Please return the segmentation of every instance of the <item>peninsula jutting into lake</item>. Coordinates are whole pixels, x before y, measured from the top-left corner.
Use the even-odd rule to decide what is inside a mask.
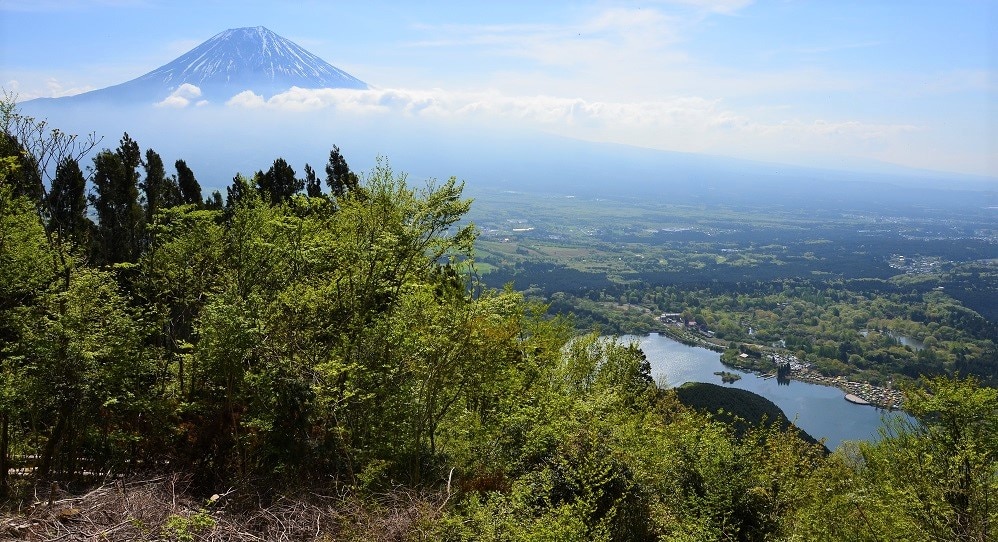
[[[705,348],[682,344],[665,335],[652,334],[645,336],[625,336],[623,340],[636,340],[649,360],[653,377],[661,386],[676,387],[686,382],[716,382],[716,372],[726,372],[741,376],[736,381],[724,384],[753,392],[772,401],[783,410],[788,419],[817,439],[825,439],[825,444],[831,451],[847,440],[879,440],[884,415],[908,417],[901,412],[887,413],[883,410],[843,399],[845,394],[840,387],[802,381],[779,382],[775,376],[767,378],[765,374],[730,368],[721,363],[719,353]]]

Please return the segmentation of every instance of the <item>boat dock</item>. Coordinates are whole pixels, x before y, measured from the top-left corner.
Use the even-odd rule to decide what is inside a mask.
[[[850,393],[845,395],[845,400],[855,404],[864,405],[870,405],[870,402],[856,395]]]

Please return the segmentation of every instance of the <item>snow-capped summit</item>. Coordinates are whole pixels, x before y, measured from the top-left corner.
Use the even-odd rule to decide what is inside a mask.
[[[291,41],[262,26],[224,30],[173,61],[131,81],[59,100],[118,103],[133,103],[137,102],[158,103],[178,91],[184,92],[181,86],[186,84],[198,87],[202,94],[196,99],[214,102],[222,102],[245,90],[268,97],[296,86],[302,88],[335,88],[368,89],[367,84],[328,63]]]

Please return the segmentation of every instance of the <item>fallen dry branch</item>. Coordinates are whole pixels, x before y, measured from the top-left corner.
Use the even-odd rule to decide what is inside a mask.
[[[5,512],[0,518],[0,539],[39,541],[129,541],[138,540],[161,541],[264,541],[346,540],[395,541],[418,539],[421,528],[439,517],[446,500],[446,493],[419,493],[408,490],[400,490],[373,497],[361,498],[354,495],[332,496],[308,492],[301,497],[282,496],[267,504],[248,504],[251,500],[234,488],[203,500],[188,493],[189,481],[178,475],[147,480],[113,483],[95,488],[82,495],[51,498],[45,494],[36,494],[36,502],[24,510]]]

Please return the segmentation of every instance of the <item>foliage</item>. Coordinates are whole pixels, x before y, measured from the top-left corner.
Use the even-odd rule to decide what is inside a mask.
[[[986,540],[995,535],[992,530],[998,517],[998,508],[992,501],[998,489],[998,390],[980,387],[974,380],[956,381],[941,378],[923,380],[920,386],[908,389],[906,395],[909,412],[918,420],[917,424],[896,423],[888,429],[887,438],[877,446],[863,447],[864,471],[873,491],[895,500],[909,528],[930,540],[954,540],[967,541]]]
[[[188,517],[177,515],[171,515],[165,522],[162,531],[163,535],[168,539],[180,542],[193,542],[204,531],[212,529],[216,524],[215,520],[203,509]]]
[[[354,173],[350,169],[338,146],[334,145],[330,152],[327,164],[325,167],[326,177],[325,181],[332,195],[335,199],[339,199],[352,192],[355,192],[359,186],[359,177]]]
[[[985,540],[993,536],[998,395],[975,381],[936,377],[908,389],[908,407],[919,424],[889,426],[884,440],[831,454],[782,424],[733,424],[684,405],[678,392],[657,389],[641,349],[594,332],[577,335],[572,320],[512,289],[490,290],[476,280],[476,226],[463,221],[472,204],[456,179],[414,186],[384,160],[364,176],[354,176],[334,146],[328,170],[332,195],[321,194],[314,171],[305,169],[309,194],[283,159],[251,179],[236,175],[224,204],[203,205],[193,174],[177,164],[180,181],[167,178],[158,155],[147,150],[141,186],[139,146],[125,134],[116,150],[95,155],[91,200],[97,224],[82,222],[77,169],[63,160],[52,193],[41,203],[25,190],[19,172],[44,160],[13,154],[0,161],[0,370],[0,476],[13,510],[43,488],[80,488],[146,470],[189,472],[197,497],[234,492],[254,496],[230,505],[266,529],[294,517],[296,536],[364,538],[365,529],[386,536],[449,540],[805,540],[822,539]],[[978,320],[941,293],[866,295],[838,285],[784,281],[752,296],[736,290],[630,289],[612,298],[621,306],[679,310],[684,319],[737,338],[745,326],[821,361],[860,365],[882,350],[884,366],[903,356],[908,366],[960,368],[959,360],[982,355],[990,339],[967,340],[958,324]],[[157,516],[125,517],[116,526],[132,535],[187,540],[207,536],[228,516],[215,503],[178,510],[174,493]],[[314,495],[343,507],[343,514],[302,504],[283,508],[280,521],[259,511],[288,502],[288,495]],[[883,329],[907,333],[927,344],[919,354],[899,348]],[[712,406],[725,399],[704,391]],[[586,300],[606,304],[608,292]],[[125,482],[109,493],[125,495]]]
[[[180,159],[175,162],[175,168],[177,172],[177,183],[180,194],[181,203],[191,205],[200,205],[203,201],[201,187],[194,174],[184,160]]]
[[[103,150],[94,157],[93,179],[94,192],[90,198],[98,220],[95,256],[100,263],[111,264],[133,262],[138,256],[141,249],[141,227],[144,220],[144,213],[139,203],[138,168],[140,164],[140,151],[137,143],[125,133],[115,151]]]
[[[77,161],[67,157],[57,165],[55,176],[52,181],[48,205],[50,212],[48,227],[57,234],[59,238],[64,238],[78,246],[86,247],[92,234],[93,224],[87,215],[86,179]]]
[[[750,428],[774,425],[785,431],[796,432],[801,439],[812,444],[819,444],[815,439],[804,431],[793,426],[779,407],[771,401],[757,394],[744,390],[710,383],[688,382],[675,389],[678,400],[685,405],[711,415],[717,419],[731,425],[735,430],[736,435],[743,436]]]
[[[862,380],[880,384],[913,380],[922,375],[972,374],[990,383],[998,382],[998,367],[996,326],[941,291],[913,292],[882,284],[883,291],[862,291],[845,282],[824,283],[801,279],[786,279],[781,281],[696,288],[673,286],[636,286],[627,289],[625,294],[594,293],[587,297],[559,292],[551,296],[552,306],[563,312],[576,312],[617,332],[646,332],[664,326],[654,317],[662,313],[681,313],[684,321],[693,320],[712,333],[718,344],[733,342],[751,350],[778,348],[807,362],[828,376],[848,375],[851,380]],[[757,363],[756,369],[765,370],[765,357]]]
[[[936,377],[907,389],[906,402],[917,421],[913,423],[896,420],[884,428],[884,437],[880,442],[863,444],[857,448],[838,451],[817,473],[815,495],[825,497],[812,501],[809,514],[796,520],[801,539],[848,540],[883,540],[887,532],[892,540],[982,541],[995,539],[993,529],[998,513],[992,501],[998,485],[996,465],[995,424],[996,394],[994,389],[981,387],[974,380],[953,380]]]

